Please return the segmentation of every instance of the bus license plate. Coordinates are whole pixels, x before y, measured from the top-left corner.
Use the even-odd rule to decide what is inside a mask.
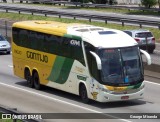
[[[129,99],[129,96],[122,96],[121,98],[122,100],[126,100]]]

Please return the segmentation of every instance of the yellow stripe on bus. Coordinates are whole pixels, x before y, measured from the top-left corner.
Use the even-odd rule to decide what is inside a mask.
[[[127,89],[129,87],[119,87],[109,86],[105,86],[108,90],[113,91],[123,91]]]

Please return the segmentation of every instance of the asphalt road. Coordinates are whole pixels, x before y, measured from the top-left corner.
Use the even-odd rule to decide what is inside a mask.
[[[118,102],[104,103],[100,103],[92,101],[91,104],[86,104],[82,103],[79,97],[71,94],[54,89],[46,87],[41,91],[35,90],[27,87],[25,80],[19,78],[13,75],[12,64],[12,59],[11,55],[5,55],[1,54],[0,57],[0,105],[6,106],[12,108],[17,108],[19,112],[40,113],[107,113],[107,116],[112,115],[111,113],[160,113],[160,99],[159,95],[160,91],[160,84],[157,84],[152,81],[152,79],[148,82],[149,81],[145,81],[146,87],[144,98],[144,99],[128,101],[126,102]],[[139,121],[142,122],[159,121],[158,119],[150,120],[142,120],[132,119],[128,120],[124,119],[113,119],[110,121],[131,121],[135,122]],[[85,119],[85,120],[82,121],[96,121],[96,122],[103,121],[107,121],[104,119]],[[57,120],[50,120],[51,122],[58,121],[76,121],[74,120],[67,119],[59,120],[55,119]],[[77,121],[81,121],[83,120],[75,120]],[[119,115],[118,118],[120,118]],[[115,114],[114,117],[116,116]]]

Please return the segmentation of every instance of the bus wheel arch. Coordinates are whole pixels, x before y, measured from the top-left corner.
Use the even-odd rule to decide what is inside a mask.
[[[40,90],[41,88],[41,86],[38,72],[36,72],[38,71],[34,69],[32,72],[32,76],[33,84],[35,88],[35,89]]]
[[[32,78],[31,73],[28,67],[25,67],[24,72],[24,77],[27,81],[27,85],[32,88],[33,88],[34,84],[33,86],[33,82]]]
[[[79,94],[81,98],[84,103],[88,103],[89,101],[87,90],[86,85],[85,84],[81,82],[80,84],[79,82]]]

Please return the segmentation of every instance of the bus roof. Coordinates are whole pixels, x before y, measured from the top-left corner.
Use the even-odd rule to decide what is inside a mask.
[[[23,21],[14,23],[13,26],[14,27],[22,28],[35,31],[42,32],[50,34],[55,34],[59,36],[63,36],[65,34],[69,34],[79,36],[84,40],[96,47],[101,47],[108,48],[117,47],[132,46],[137,45],[137,42],[131,37],[127,34],[119,30],[112,29],[106,28],[90,25],[74,23],[64,23],[52,21],[32,20],[34,21]]]
[[[67,33],[69,34],[76,35],[82,37],[82,39],[86,41],[96,47],[113,48],[117,47],[121,47],[134,46],[139,44],[130,36],[122,31],[114,29],[100,27],[96,26],[88,25],[78,25],[77,27],[73,26],[72,28],[71,25],[68,29]]]
[[[54,34],[61,35],[61,36],[67,33],[67,30],[68,26],[73,25],[74,25],[74,23],[72,24],[63,23],[59,22],[51,21],[35,20],[31,20],[29,21],[25,21],[15,22],[12,26],[12,27],[16,27],[24,29],[31,30],[39,32],[41,32],[49,34]],[[77,23],[76,25],[78,25]]]

